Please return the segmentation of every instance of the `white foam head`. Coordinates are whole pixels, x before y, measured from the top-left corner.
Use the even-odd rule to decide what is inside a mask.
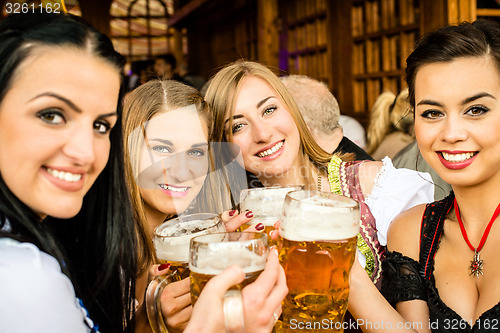
[[[315,191],[296,191],[288,193],[284,206],[284,213],[280,229],[280,235],[288,240],[301,241],[331,241],[348,239],[356,236],[359,231],[360,217],[359,205],[355,200],[340,195],[328,193],[318,193]]]
[[[213,214],[194,214],[191,216],[181,217],[167,221],[155,229],[155,234],[153,241],[158,259],[165,260],[183,262],[188,262],[189,258],[189,252],[190,240],[194,237],[206,234],[224,231],[224,227],[217,216]],[[192,217],[197,217],[201,219],[192,219]]]
[[[254,215],[254,219],[258,217],[263,218],[273,217],[275,221],[271,224],[264,224],[267,225],[273,225],[276,221],[276,220],[281,218],[283,211],[283,205],[287,192],[303,189],[303,186],[296,185],[298,186],[282,187],[278,186],[270,187],[246,189],[242,190],[240,194],[240,205],[241,211],[249,210],[253,212]]]

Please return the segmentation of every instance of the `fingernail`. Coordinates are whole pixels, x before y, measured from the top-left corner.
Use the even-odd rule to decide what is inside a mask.
[[[168,269],[170,266],[170,264],[162,264],[158,266],[158,271],[162,271]]]
[[[262,223],[258,223],[255,227],[255,228],[257,231],[261,231],[265,229],[265,227]]]
[[[249,218],[253,217],[253,212],[252,211],[248,211],[245,215],[248,219]]]
[[[229,212],[229,216],[231,217],[234,216],[235,212],[236,214],[236,210],[233,210]]]

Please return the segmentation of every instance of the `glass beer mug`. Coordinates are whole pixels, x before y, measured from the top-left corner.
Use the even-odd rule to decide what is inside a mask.
[[[162,224],[155,229],[153,239],[156,255],[160,263],[167,263],[171,264],[169,272],[166,276],[160,276],[151,281],[147,287],[145,300],[148,319],[154,332],[167,332],[165,321],[162,314],[160,300],[162,291],[168,283],[179,281],[189,276],[189,252],[190,240],[196,236],[222,232],[225,231],[225,227],[219,216],[215,214],[203,213],[198,213],[179,217],[168,221]]]
[[[287,193],[292,191],[304,189],[304,185],[298,185],[294,186],[284,187],[279,186],[245,189],[240,192],[240,211],[250,210],[254,216],[250,222],[241,227],[243,231],[251,225],[255,225],[261,222],[265,227],[264,231],[269,237],[271,231],[274,230],[274,224],[282,218],[284,200]],[[273,245],[274,241],[270,241],[271,245]]]
[[[244,327],[243,306],[241,296],[241,290],[247,285],[255,281],[264,269],[269,251],[268,236],[264,233],[242,232],[227,232],[225,233],[213,234],[195,237],[191,241],[189,266],[190,272],[191,294],[193,306],[194,305],[208,281],[213,277],[232,265],[238,265],[243,268],[245,275],[244,281],[228,290],[224,297],[224,315],[226,332],[240,332]]]
[[[285,331],[292,325],[300,327],[314,327],[323,328],[322,324],[327,323],[329,329],[342,332],[342,322],[347,309],[349,292],[349,273],[355,258],[357,239],[360,222],[360,214],[359,205],[355,200],[336,194],[313,191],[295,191],[287,194],[284,204],[283,220],[280,226],[279,257],[286,276],[289,292],[283,303],[282,330],[277,331]]]

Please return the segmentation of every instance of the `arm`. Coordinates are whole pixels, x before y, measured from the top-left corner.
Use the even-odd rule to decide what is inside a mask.
[[[389,228],[388,235],[388,250],[398,252],[417,261],[419,260],[420,242],[420,230],[422,218],[426,205],[422,204],[414,207],[400,214],[394,221]],[[426,302],[422,300],[411,300],[413,301],[397,302],[396,307],[397,311],[405,318],[407,322],[414,323],[419,332],[430,332],[429,323],[429,310]]]
[[[407,331],[430,332],[428,308],[426,302],[422,300],[415,300],[397,303],[396,308],[399,311],[394,310],[373,284],[357,261],[356,261],[351,272],[351,290],[349,302],[349,310],[362,326],[364,331],[369,332],[374,331],[375,323],[382,324],[386,331]],[[419,249],[420,222],[424,207],[422,205],[401,214],[391,225],[389,232],[389,250],[399,252],[413,259],[418,259]]]

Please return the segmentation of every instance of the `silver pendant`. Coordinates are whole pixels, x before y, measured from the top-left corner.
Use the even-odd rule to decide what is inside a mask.
[[[483,275],[483,273],[484,261],[480,259],[480,255],[478,251],[476,249],[475,251],[474,258],[471,262],[471,264],[469,268],[470,270],[470,275],[478,278]]]

